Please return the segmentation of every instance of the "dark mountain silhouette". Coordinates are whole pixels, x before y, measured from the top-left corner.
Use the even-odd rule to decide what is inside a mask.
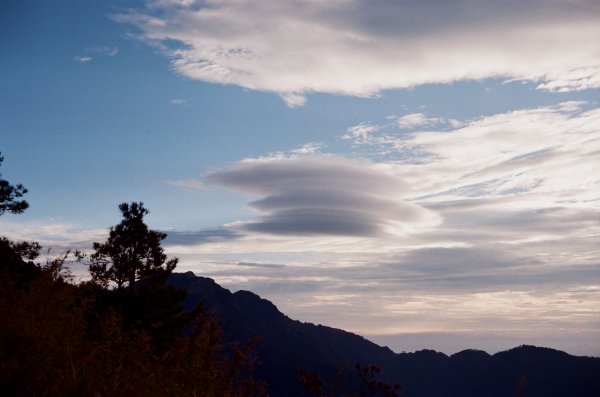
[[[218,316],[226,343],[233,344],[256,338],[255,352],[261,363],[256,372],[257,378],[267,381],[272,396],[278,397],[307,395],[297,380],[299,369],[318,373],[327,381],[332,381],[342,366],[352,367],[357,361],[364,365],[375,364],[381,368],[380,379],[402,385],[403,396],[600,396],[600,358],[572,356],[561,351],[531,346],[523,346],[492,355],[476,350],[466,350],[450,356],[431,350],[397,354],[386,347],[381,347],[359,336],[339,329],[292,320],[279,311],[275,305],[251,292],[241,291],[233,293],[221,287],[209,278],[195,276],[192,272],[173,274],[170,279],[171,284],[189,291],[184,306],[191,310],[200,300],[206,310]]]

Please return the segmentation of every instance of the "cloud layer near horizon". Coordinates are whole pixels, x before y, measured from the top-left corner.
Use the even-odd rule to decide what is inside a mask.
[[[552,91],[569,91],[600,87],[600,42],[594,38],[600,37],[600,3],[590,0],[479,1],[463,0],[449,2],[369,1],[338,0],[334,1],[290,0],[272,2],[245,0],[177,1],[160,0],[148,2],[147,8],[113,16],[116,20],[137,26],[140,30],[138,37],[162,48],[171,59],[174,70],[190,78],[210,82],[238,85],[250,89],[277,93],[292,107],[304,105],[306,93],[318,92],[370,97],[385,89],[403,88],[430,83],[449,83],[462,80],[496,77],[536,82],[539,88]]]

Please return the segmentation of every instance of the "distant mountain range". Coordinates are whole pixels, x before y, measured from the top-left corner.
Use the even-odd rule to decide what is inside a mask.
[[[319,373],[325,380],[332,381],[342,366],[347,366],[351,371],[356,362],[366,365],[375,364],[381,368],[380,379],[402,385],[402,395],[407,397],[428,396],[494,397],[519,396],[600,396],[600,358],[572,356],[562,351],[532,346],[522,346],[492,355],[480,350],[466,350],[449,356],[432,350],[423,350],[412,353],[395,353],[388,348],[379,346],[358,335],[338,329],[293,320],[281,313],[273,303],[247,291],[230,292],[209,278],[195,276],[192,272],[173,274],[169,280],[172,284],[189,292],[183,306],[190,309],[202,300],[205,310],[215,313],[218,317],[226,343],[241,342],[258,337],[255,352],[261,363],[256,372],[256,377],[266,381],[272,397],[294,397],[307,395],[298,381],[298,372],[302,370]]]

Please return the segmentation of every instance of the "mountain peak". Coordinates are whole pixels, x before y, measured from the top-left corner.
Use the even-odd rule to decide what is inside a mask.
[[[327,382],[333,382],[343,366],[351,375],[354,364],[358,362],[364,365],[375,364],[381,368],[380,378],[387,382],[400,384],[406,397],[443,395],[456,396],[501,396],[514,395],[517,386],[530,396],[600,395],[600,358],[575,357],[554,349],[524,345],[492,355],[480,350],[468,349],[449,356],[428,348],[412,353],[397,354],[358,335],[335,328],[292,320],[279,311],[273,303],[252,292],[243,290],[232,293],[219,285],[212,279],[188,273],[173,273],[169,281],[177,287],[186,289],[188,294],[183,306],[191,310],[201,300],[205,309],[217,315],[226,343],[241,343],[256,338],[255,353],[261,363],[256,372],[257,377],[266,381],[272,395],[280,397],[306,395],[297,378],[300,370],[318,373]]]

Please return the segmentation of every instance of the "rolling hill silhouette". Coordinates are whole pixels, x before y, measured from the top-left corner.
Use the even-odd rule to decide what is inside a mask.
[[[171,284],[188,291],[184,306],[191,310],[200,300],[206,310],[217,314],[226,344],[233,344],[256,338],[255,352],[261,363],[256,372],[257,378],[267,381],[271,395],[275,397],[291,397],[306,395],[298,380],[298,371],[303,370],[319,373],[325,380],[332,381],[342,366],[353,367],[355,363],[378,365],[381,369],[380,379],[402,385],[402,396],[424,396],[600,396],[600,358],[575,356],[553,349],[530,346],[522,346],[492,355],[478,350],[465,350],[450,356],[431,350],[423,350],[412,353],[395,353],[387,347],[382,347],[355,334],[338,329],[294,320],[281,313],[273,303],[247,291],[230,292],[209,278],[195,276],[192,272],[173,274],[170,279]]]

